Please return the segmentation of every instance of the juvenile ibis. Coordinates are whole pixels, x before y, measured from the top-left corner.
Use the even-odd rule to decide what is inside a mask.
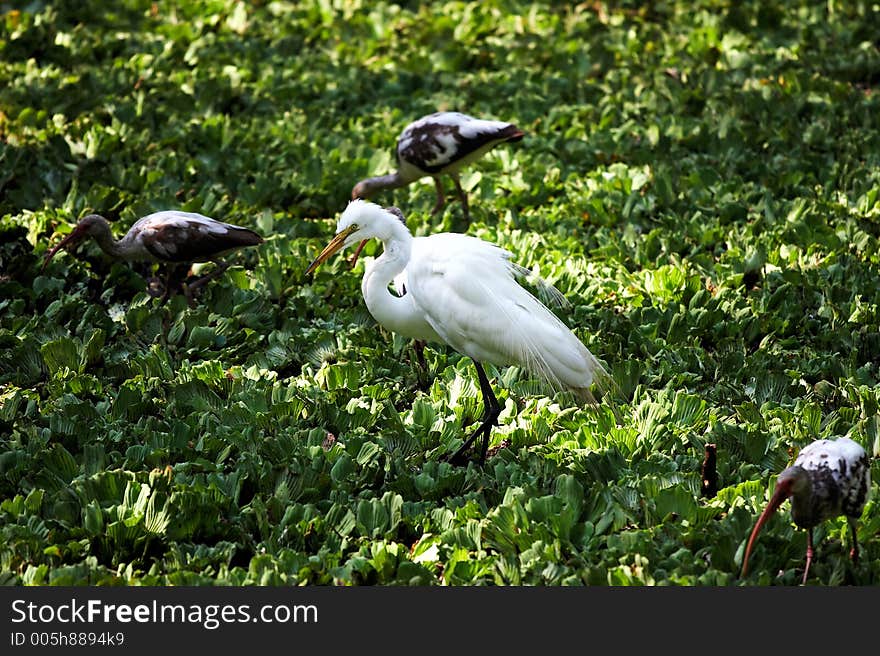
[[[399,136],[396,148],[397,170],[390,174],[361,180],[352,188],[352,199],[369,199],[380,190],[397,188],[407,185],[425,176],[431,176],[435,182],[437,199],[432,214],[440,213],[445,201],[441,177],[446,174],[452,179],[463,209],[465,220],[469,221],[469,206],[467,196],[460,184],[460,171],[477,160],[494,147],[504,142],[514,142],[522,140],[525,134],[512,123],[480,119],[458,112],[437,112],[418,119],[405,127]]]
[[[806,583],[810,566],[814,555],[813,528],[828,519],[845,515],[851,530],[852,544],[850,555],[853,562],[858,562],[857,520],[861,515],[867,499],[870,487],[870,462],[864,448],[849,438],[844,437],[834,440],[822,439],[813,442],[801,450],[793,465],[781,472],[778,476],[774,492],[767,506],[758,519],[750,535],[743,560],[741,578],[747,575],[749,557],[760,530],[767,520],[786,499],[791,499],[791,513],[794,523],[807,531],[806,561],[802,583]]]
[[[192,293],[211,279],[217,277],[229,266],[220,257],[239,248],[257,245],[263,242],[263,238],[252,230],[215,220],[202,214],[172,210],[152,213],[136,221],[121,239],[114,239],[109,222],[99,214],[90,214],[80,220],[69,235],[46,253],[43,265],[43,270],[61,248],[70,250],[87,238],[93,238],[105,254],[128,261],[142,261],[163,263],[169,266],[163,300],[168,299],[172,274],[180,265],[189,265],[195,262],[215,261],[218,268],[183,287],[188,301],[192,304]]]
[[[515,364],[525,368],[558,389],[570,390],[581,403],[596,403],[590,387],[594,385],[600,391],[611,379],[601,364],[567,326],[516,279],[529,272],[511,262],[511,254],[496,245],[471,236],[449,232],[414,238],[397,212],[363,200],[352,200],[338,219],[336,235],[305,271],[307,276],[339,250],[373,237],[383,241],[384,252],[367,266],[360,287],[369,312],[379,324],[406,337],[447,344],[474,361],[484,405],[482,423],[450,458],[454,462],[482,435],[479,462],[484,463],[491,429],[496,425],[501,408],[481,363],[487,362],[499,366]],[[392,280],[399,292],[388,290]],[[546,283],[549,291],[560,293]]]

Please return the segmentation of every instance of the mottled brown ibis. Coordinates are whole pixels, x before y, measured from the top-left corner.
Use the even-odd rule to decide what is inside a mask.
[[[167,210],[152,213],[136,221],[121,239],[114,239],[109,221],[99,214],[89,214],[80,220],[69,235],[46,253],[43,265],[43,270],[57,252],[63,248],[71,250],[88,237],[94,239],[103,252],[113,257],[132,262],[139,261],[165,263],[169,268],[162,300],[167,300],[170,293],[172,274],[183,265],[188,269],[193,262],[214,261],[218,268],[183,286],[188,301],[192,304],[192,294],[211,279],[217,277],[228,267],[228,263],[220,259],[223,255],[241,248],[261,244],[264,238],[252,230],[216,220],[198,213]]]
[[[750,535],[743,560],[741,577],[746,577],[748,570],[748,561],[758,535],[767,520],[787,498],[791,500],[791,515],[795,525],[807,530],[807,543],[806,560],[802,583],[806,583],[814,554],[813,529],[826,520],[845,514],[851,530],[852,542],[850,556],[854,563],[858,561],[857,522],[865,505],[870,488],[870,462],[864,448],[852,439],[842,437],[836,440],[820,439],[803,448],[792,465],[778,475],[774,492],[765,509],[759,517]]]
[[[494,147],[505,142],[514,142],[523,139],[525,133],[512,123],[480,119],[458,112],[438,112],[423,117],[407,125],[399,136],[396,149],[398,169],[391,174],[367,178],[357,183],[352,190],[352,199],[368,199],[380,190],[398,188],[409,184],[423,177],[431,176],[435,182],[437,197],[432,213],[438,214],[444,206],[445,200],[441,178],[445,174],[452,179],[463,209],[464,217],[469,220],[469,206],[467,196],[460,184],[460,171],[477,160]]]
[[[461,186],[460,175],[461,170],[476,161],[497,145],[506,142],[521,141],[526,134],[513,123],[500,121],[480,119],[458,112],[445,111],[426,115],[407,125],[399,135],[396,147],[397,170],[390,174],[363,179],[352,188],[351,199],[369,199],[382,190],[402,187],[429,175],[434,179],[436,190],[436,202],[431,214],[437,215],[445,205],[445,199],[441,177],[447,174],[453,181],[462,209],[465,221],[470,221],[469,206],[467,195]],[[366,242],[361,242],[350,259],[352,268]]]

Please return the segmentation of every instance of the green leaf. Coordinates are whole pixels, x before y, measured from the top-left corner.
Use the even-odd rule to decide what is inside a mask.
[[[67,337],[63,337],[48,342],[43,345],[40,350],[42,356],[51,376],[55,376],[59,372],[65,369],[73,371],[80,371],[80,356],[79,352],[80,346],[75,340]]]

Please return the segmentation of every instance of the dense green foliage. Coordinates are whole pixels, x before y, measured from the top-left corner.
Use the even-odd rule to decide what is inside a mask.
[[[0,2],[0,575],[6,584],[361,584],[736,585],[745,539],[781,468],[817,437],[848,435],[878,455],[880,319],[880,8],[873,2],[696,1],[541,3],[509,1],[423,3],[197,0],[174,3],[33,0],[23,8]],[[465,228],[456,202],[433,220],[434,187],[429,178],[376,199],[402,207],[415,234],[457,229],[499,244],[559,288],[573,306],[561,316],[613,373],[620,392],[597,408],[578,408],[515,368],[490,370],[504,408],[485,467],[441,462],[471,431],[483,408],[472,363],[449,348],[428,345],[428,372],[420,371],[410,342],[377,327],[360,296],[360,274],[335,257],[307,281],[302,272],[332,234],[355,181],[392,170],[395,137],[407,122],[441,108],[514,122],[528,134],[522,142],[497,148],[465,174],[474,220]],[[233,267],[205,288],[195,309],[178,296],[163,306],[144,292],[147,270],[108,260],[92,242],[40,269],[42,254],[90,210],[114,219],[119,235],[138,217],[159,209],[188,209],[258,230],[268,241],[232,257]],[[849,534],[843,517],[820,526],[810,584],[880,585],[880,470],[873,460],[873,494],[860,521],[861,561],[849,562]],[[790,522],[787,503],[760,536],[746,585],[798,584],[807,537]],[[702,498],[700,470],[706,443],[717,444],[719,492]]]

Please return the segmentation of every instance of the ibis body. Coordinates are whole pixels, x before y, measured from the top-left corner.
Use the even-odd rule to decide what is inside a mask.
[[[222,256],[237,249],[262,243],[262,237],[252,230],[216,220],[201,214],[172,210],[164,210],[147,215],[135,222],[123,237],[117,240],[113,236],[110,224],[102,215],[90,214],[80,220],[69,235],[46,253],[43,268],[61,248],[72,249],[84,239],[93,238],[104,253],[131,262],[138,261],[157,262],[169,265],[169,281],[175,265],[190,264],[195,262],[216,261],[219,269],[214,273],[203,276],[186,287],[187,293],[200,286],[223,271],[229,265],[219,260]],[[166,299],[169,290],[166,284]]]
[[[855,563],[858,559],[857,522],[865,505],[870,488],[870,462],[864,448],[852,439],[842,437],[835,440],[820,439],[803,448],[792,465],[779,474],[773,495],[757,521],[750,535],[743,561],[741,576],[746,576],[749,557],[760,530],[767,520],[786,499],[791,499],[791,516],[794,523],[807,531],[807,548],[803,582],[806,583],[810,566],[814,556],[813,529],[826,520],[845,515],[851,530],[852,542],[850,556]]]
[[[391,174],[364,179],[357,183],[352,190],[352,199],[367,199],[373,197],[379,190],[398,188],[409,184],[423,177],[430,176],[435,180],[437,198],[432,213],[437,214],[442,210],[445,200],[441,178],[445,174],[452,178],[466,220],[470,220],[467,195],[461,187],[460,176],[461,170],[476,161],[498,144],[523,140],[525,133],[512,123],[480,119],[458,112],[437,112],[418,119],[405,127],[399,136],[396,148],[397,170]]]

